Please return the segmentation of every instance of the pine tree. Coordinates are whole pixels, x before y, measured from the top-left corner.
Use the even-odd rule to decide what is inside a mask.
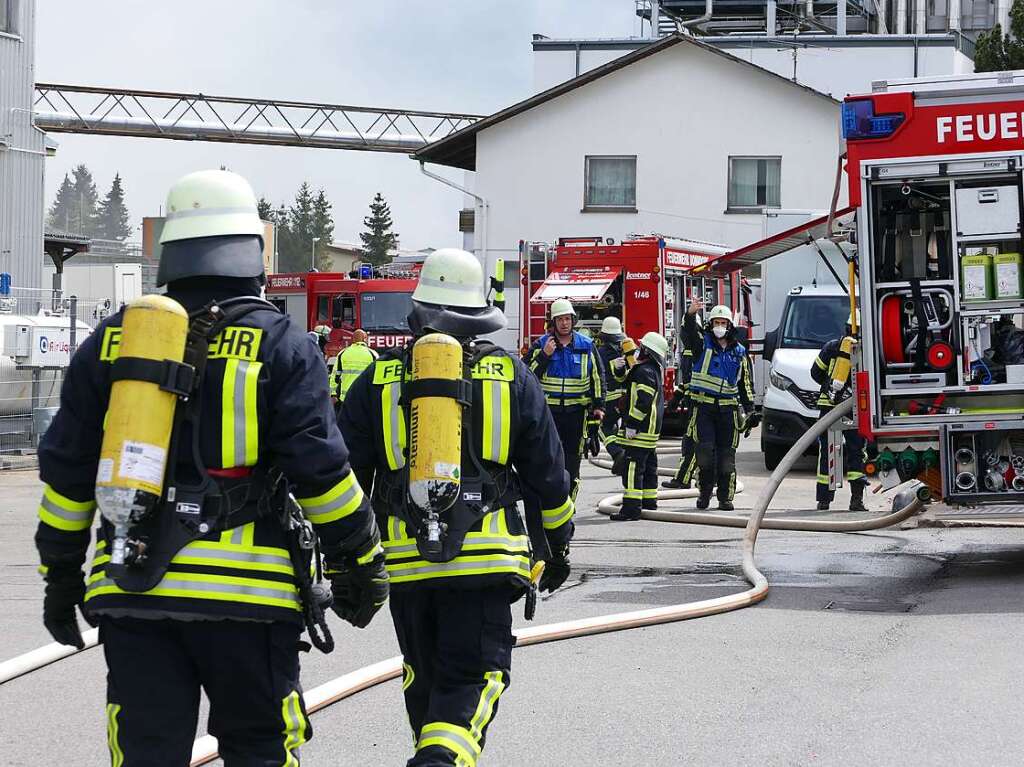
[[[77,209],[73,209],[72,202],[74,191],[70,177],[66,174],[57,192],[53,203],[48,212],[47,227],[53,230],[63,232],[75,232],[78,226],[73,226],[77,220]]]
[[[975,72],[1007,71],[1024,68],[1024,0],[1013,0],[1009,13],[1010,25],[1009,33],[1004,35],[1001,27],[998,23],[987,33],[981,33],[976,41],[975,56]]]
[[[261,196],[257,203],[257,211],[261,220],[266,221],[273,222],[274,211],[271,203],[265,198]]]
[[[366,260],[375,265],[383,264],[390,261],[389,251],[397,248],[397,234],[391,231],[393,225],[390,207],[378,191],[370,205],[370,214],[364,218],[364,225],[368,230],[360,234],[366,256]]]
[[[124,192],[120,175],[116,173],[110,189],[98,208],[98,236],[110,240],[124,241],[132,233],[133,229],[129,222],[130,218],[124,199]]]
[[[294,265],[293,271],[309,271],[313,264],[312,244],[313,230],[313,197],[308,182],[303,182],[296,194],[295,201],[288,211],[288,226],[294,247],[292,258]]]
[[[273,218],[276,228],[276,232],[278,256],[278,263],[277,267],[279,272],[308,271],[308,260],[304,269],[302,264],[298,262],[299,256],[295,240],[289,227],[289,212],[283,202],[273,214]]]
[[[333,267],[333,262],[324,249],[333,241],[334,229],[334,224],[332,212],[332,206],[323,189],[320,189],[313,202],[312,223],[312,237],[318,238],[316,246],[317,253],[316,260],[316,267],[322,271],[330,271]]]
[[[80,164],[72,170],[73,186],[71,202],[73,214],[78,213],[72,220],[74,227],[71,231],[86,237],[101,237],[97,209],[98,193],[91,173],[85,164]]]

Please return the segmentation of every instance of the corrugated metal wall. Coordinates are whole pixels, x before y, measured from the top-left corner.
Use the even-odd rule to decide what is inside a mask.
[[[0,132],[7,149],[0,148],[0,270],[11,273],[16,288],[42,288],[44,193],[44,134],[33,126],[31,113],[34,91],[35,0],[18,0],[12,5],[15,12],[14,25],[16,36],[0,35]]]

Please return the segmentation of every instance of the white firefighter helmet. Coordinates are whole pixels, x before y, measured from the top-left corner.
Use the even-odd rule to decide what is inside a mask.
[[[577,315],[571,302],[565,298],[559,298],[552,302],[550,310],[550,316],[552,320],[560,316],[569,315]]]
[[[600,334],[614,337],[621,336],[623,333],[621,322],[617,317],[609,316],[603,319],[600,331]]]
[[[734,321],[732,312],[726,305],[717,305],[712,308],[707,317],[707,323],[709,326],[717,319],[725,319],[732,325]]]
[[[259,277],[264,271],[262,240],[265,228],[258,214],[256,198],[249,183],[240,175],[224,170],[206,170],[188,174],[177,181],[169,191],[166,202],[166,216],[160,239],[162,249],[157,278],[157,285],[184,278],[202,276],[233,277]]]
[[[640,346],[656,356],[663,365],[668,357],[669,348],[667,340],[660,334],[653,331],[648,331],[640,340]]]
[[[467,251],[455,248],[442,248],[431,253],[423,263],[416,288],[412,295],[413,309],[409,316],[410,328],[417,334],[428,329],[460,337],[468,337],[501,329],[506,326],[507,320],[499,309],[488,304],[484,290],[482,268],[476,257]]]

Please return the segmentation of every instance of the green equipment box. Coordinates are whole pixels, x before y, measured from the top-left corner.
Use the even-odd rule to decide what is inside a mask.
[[[993,262],[995,294],[995,299],[1006,299],[1021,298],[1024,293],[1022,289],[1022,257],[1020,253],[1000,253],[994,257]]]
[[[961,293],[964,301],[985,301],[992,300],[994,296],[992,280],[992,268],[993,256],[986,254],[979,254],[975,255],[966,255],[961,258]]]

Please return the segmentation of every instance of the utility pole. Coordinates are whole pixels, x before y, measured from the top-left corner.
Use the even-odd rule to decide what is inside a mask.
[[[315,263],[316,249],[316,244],[320,241],[321,237],[312,237],[311,258],[311,267],[310,271],[315,271],[316,269]]]

